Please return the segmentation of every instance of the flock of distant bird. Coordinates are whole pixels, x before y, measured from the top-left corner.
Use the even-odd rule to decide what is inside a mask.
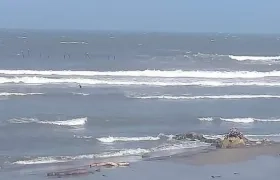
[[[24,58],[29,57],[31,56],[30,51],[30,49],[28,49],[27,52],[27,57],[24,52],[25,51],[21,51],[21,52],[22,53],[17,55],[21,55],[23,59]],[[103,56],[107,56],[108,61],[109,60],[111,59],[115,60],[116,58],[116,56],[115,55],[111,56],[112,55],[105,55]],[[72,56],[68,53],[64,53],[63,56],[64,59],[68,58],[69,60],[71,57]],[[84,52],[84,57],[87,59],[91,59],[91,58],[90,54],[86,52],[85,54]],[[40,56],[41,59],[43,56],[41,52],[39,56]],[[47,57],[48,58],[50,58],[49,54]]]

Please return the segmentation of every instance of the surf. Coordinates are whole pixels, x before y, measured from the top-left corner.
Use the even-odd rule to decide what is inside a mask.
[[[55,76],[53,75],[60,76],[110,76],[119,77],[117,76],[126,77],[161,77],[166,78],[168,77],[173,78],[178,77],[184,78],[182,77],[189,78],[216,78],[218,79],[241,78],[245,79],[250,78],[276,77],[280,77],[280,71],[270,71],[266,72],[250,71],[203,71],[199,70],[193,71],[186,71],[178,69],[179,70],[150,70],[146,70],[124,71],[81,71],[63,70],[59,71],[47,70],[0,70],[0,74],[7,75],[21,75],[19,76],[27,75],[50,76]]]

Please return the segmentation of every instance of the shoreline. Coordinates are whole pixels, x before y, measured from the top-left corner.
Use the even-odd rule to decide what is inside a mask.
[[[242,162],[250,160],[255,159],[260,156],[280,156],[280,144],[276,144],[264,145],[260,145],[248,147],[239,148],[219,149],[206,149],[196,153],[191,154],[189,153],[183,153],[179,155],[176,155],[165,160],[174,162],[178,163],[182,163],[190,165],[200,166],[209,165],[216,165],[229,164]]]

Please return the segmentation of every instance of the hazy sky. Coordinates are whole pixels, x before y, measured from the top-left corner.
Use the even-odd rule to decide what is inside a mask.
[[[175,31],[186,32],[225,32],[280,33],[280,0],[0,0],[0,28],[10,28],[71,29],[115,30],[128,31],[166,31],[171,32]]]

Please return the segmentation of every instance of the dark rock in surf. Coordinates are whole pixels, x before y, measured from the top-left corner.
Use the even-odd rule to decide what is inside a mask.
[[[219,138],[215,139],[209,139],[204,137],[203,134],[199,134],[192,132],[190,133],[174,135],[176,136],[172,139],[179,140],[198,141],[211,144],[211,145],[216,147],[217,148],[238,148],[247,146],[262,145],[266,145],[271,144],[271,141],[269,141],[265,139],[261,141],[251,141],[245,137],[243,135],[240,131],[235,128],[231,128],[229,133],[225,134],[223,139]]]

